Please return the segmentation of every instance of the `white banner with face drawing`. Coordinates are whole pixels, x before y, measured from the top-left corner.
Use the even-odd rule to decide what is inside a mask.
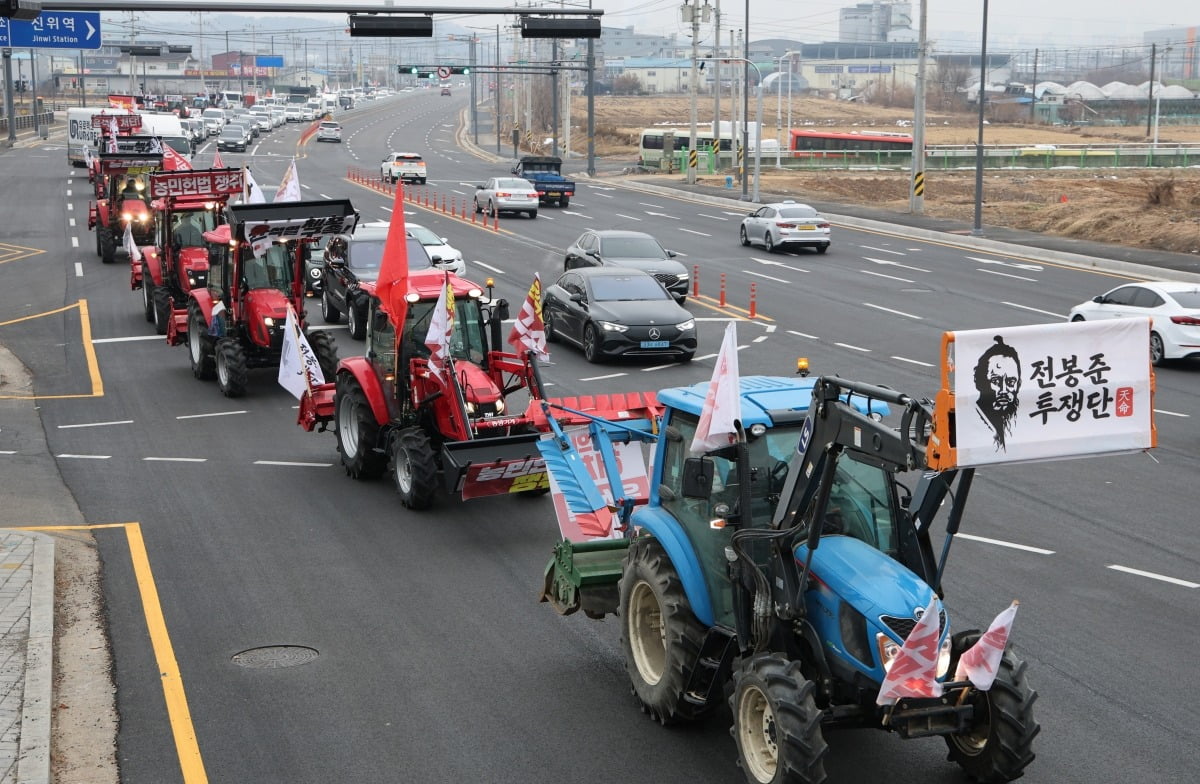
[[[1133,318],[1088,322],[1065,323],[955,332],[953,345],[956,449],[959,466],[1029,461],[1139,450],[1153,446],[1152,373],[1149,358],[1150,319]]]

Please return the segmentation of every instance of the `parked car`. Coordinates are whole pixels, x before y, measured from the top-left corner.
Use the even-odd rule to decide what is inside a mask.
[[[528,214],[530,218],[537,218],[539,199],[537,190],[528,180],[512,177],[498,177],[489,179],[485,184],[476,186],[476,192],[473,199],[473,205],[475,213],[484,212],[489,216],[494,217],[503,212],[522,212]]]
[[[406,228],[408,235],[415,238],[420,242],[431,259],[434,267],[448,270],[457,276],[464,277],[466,272],[465,263],[461,252],[448,244],[447,238],[439,236],[431,230],[422,225],[406,222]]]
[[[1072,308],[1067,316],[1071,322],[1134,317],[1149,317],[1151,321],[1150,344],[1149,348],[1151,362],[1158,367],[1168,360],[1200,357],[1200,284],[1165,281],[1152,281],[1124,284]]]
[[[654,237],[643,232],[620,230],[587,230],[565,251],[564,270],[593,266],[617,267],[639,269],[652,275],[681,303],[687,298],[690,276],[686,267],[675,259],[676,253],[663,247]]]
[[[750,213],[743,219],[739,232],[741,245],[761,244],[768,253],[786,247],[810,247],[820,254],[826,253],[831,243],[831,230],[829,221],[820,215],[816,209],[806,204],[786,200],[779,203],[767,204]]]
[[[321,141],[342,142],[342,128],[339,122],[333,121],[322,121],[318,127],[317,136],[317,142]]]
[[[607,358],[643,356],[672,357],[681,362],[691,362],[697,349],[698,341],[695,320],[656,279],[642,270],[614,267],[586,267],[567,271],[547,289],[543,297],[542,311],[547,341],[565,340],[579,346],[588,362],[599,362]]]
[[[342,313],[346,314],[351,337],[363,340],[370,295],[360,287],[362,283],[374,283],[378,276],[390,223],[383,221],[360,224],[353,234],[339,234],[329,239],[324,248],[321,288],[321,314],[325,323],[333,324],[339,321]],[[410,270],[425,269],[434,265],[419,240],[409,235],[407,245],[408,265]]]
[[[230,124],[224,127],[217,136],[217,149],[223,151],[245,151],[249,143],[244,130],[242,126]]]

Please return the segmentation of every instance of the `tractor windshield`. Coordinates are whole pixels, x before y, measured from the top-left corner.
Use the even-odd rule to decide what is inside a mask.
[[[462,297],[455,300],[455,314],[451,344],[451,355],[457,359],[464,359],[476,364],[482,363],[486,349],[483,328],[483,319],[478,300],[472,298]],[[404,326],[404,350],[411,356],[427,357],[431,352],[425,342],[428,335],[430,323],[437,301],[420,301],[409,305]]]
[[[295,263],[295,246],[293,242],[287,243],[273,243],[261,257],[254,257],[249,251],[248,245],[242,272],[244,289],[275,289],[290,295],[293,267]]]

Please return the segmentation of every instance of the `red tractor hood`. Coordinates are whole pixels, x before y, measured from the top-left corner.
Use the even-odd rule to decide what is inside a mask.
[[[501,398],[500,392],[487,373],[483,369],[467,360],[459,359],[455,361],[455,371],[463,390],[465,400],[469,403],[482,404],[494,403]]]

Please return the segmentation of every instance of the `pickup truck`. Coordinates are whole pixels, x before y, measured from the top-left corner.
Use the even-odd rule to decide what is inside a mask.
[[[381,166],[381,178],[394,184],[399,180],[421,184],[426,184],[426,164],[418,153],[393,152],[383,159]]]
[[[575,193],[575,183],[563,177],[561,173],[562,159],[556,156],[526,156],[521,158],[513,168],[511,173],[527,180],[533,184],[539,195],[539,203],[544,205],[553,204],[564,208],[568,206],[570,198]]]

